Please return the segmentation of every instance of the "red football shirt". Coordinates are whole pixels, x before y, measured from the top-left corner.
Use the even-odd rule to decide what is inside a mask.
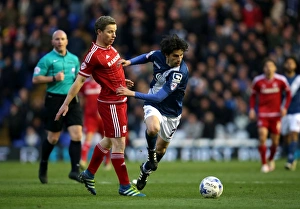
[[[266,78],[264,74],[256,76],[253,81],[252,86],[252,91],[250,99],[250,108],[254,108],[256,103],[256,99],[258,99],[258,117],[276,117],[280,116],[280,113],[283,95],[285,91],[285,101],[284,105],[286,109],[288,108],[291,100],[291,96],[290,89],[289,85],[285,77],[281,75],[275,73],[274,77],[270,80]]]
[[[127,97],[123,96],[116,96],[116,89],[121,86],[126,86],[125,80],[125,76],[124,71],[122,65],[117,65],[118,61],[120,60],[120,56],[116,49],[111,46],[107,48],[103,48],[95,43],[92,43],[92,45],[88,52],[85,56],[81,65],[81,70],[80,68],[79,74],[85,77],[88,77],[92,75],[96,82],[101,85],[102,89],[98,97],[98,101],[108,103],[118,103],[127,101]]]

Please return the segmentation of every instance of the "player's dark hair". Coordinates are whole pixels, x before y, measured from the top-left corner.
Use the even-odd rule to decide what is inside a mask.
[[[299,73],[299,66],[297,58],[294,56],[289,56],[285,58],[284,63],[285,63],[290,59],[291,59],[295,62],[296,66],[295,72],[298,73]],[[284,70],[286,70],[285,67],[285,65],[283,66]]]
[[[295,62],[297,67],[298,67],[298,61],[295,56],[289,56],[287,57],[286,57],[284,62],[287,62],[287,60],[291,59]]]
[[[162,40],[160,44],[162,54],[170,55],[174,50],[181,50],[186,51],[188,50],[188,46],[187,42],[180,38],[175,34],[169,36],[165,36]]]
[[[97,35],[97,30],[100,29],[98,30],[104,31],[107,25],[116,24],[116,23],[115,19],[110,16],[100,16],[96,21],[94,27],[95,32]]]

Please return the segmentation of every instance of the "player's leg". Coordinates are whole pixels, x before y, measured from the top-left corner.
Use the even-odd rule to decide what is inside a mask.
[[[59,121],[54,121],[53,118],[55,118],[56,114],[64,100],[64,98],[62,97],[56,97],[52,95],[47,94],[45,100],[45,113],[44,118],[45,128],[47,131],[47,139],[44,139],[42,143],[41,155],[41,159],[39,167],[39,173],[38,175],[41,182],[42,183],[47,183],[48,181],[47,175],[48,165],[48,160],[51,153],[54,147],[57,143],[59,139],[63,125],[64,121],[62,117]]]
[[[270,148],[270,154],[268,159],[269,171],[273,171],[275,168],[275,162],[274,157],[276,153],[277,149],[277,148],[279,145],[280,134],[281,126],[281,120],[278,116],[278,118],[274,118],[270,119],[270,123],[269,121],[270,127],[270,137],[272,141],[272,144]]]
[[[175,133],[179,124],[181,116],[179,116],[175,118],[170,118],[163,116],[162,115],[162,119],[161,128],[157,135],[159,135],[156,142],[156,154],[157,160],[159,163],[165,153],[167,148]],[[140,174],[138,178],[136,183],[137,189],[142,190],[146,185],[148,178],[152,171],[149,165],[147,164],[150,164],[149,159],[147,162],[143,163],[140,167]]]
[[[289,134],[290,130],[289,127],[290,127],[289,123],[289,119],[290,115],[285,115],[285,116],[281,118],[281,135],[283,138],[283,151],[286,155],[288,152],[288,145],[290,140],[290,136]]]
[[[117,104],[119,105],[114,104],[98,103],[98,109],[101,110],[101,116],[104,123],[105,137],[97,145],[94,150],[93,155],[88,167],[85,171],[81,173],[81,177],[87,188],[91,193],[95,195],[96,193],[94,185],[94,176],[102,161],[104,157],[107,153],[112,148],[111,160],[120,183],[119,194],[129,196],[146,196],[141,193],[131,186],[129,179],[127,170],[125,162],[124,152],[125,148],[125,137],[127,133],[127,103]]]
[[[147,164],[145,164],[147,170],[151,170],[154,171],[157,169],[158,163],[156,158],[156,154],[155,150],[157,137],[158,137],[158,133],[160,130],[161,123],[162,119],[162,117],[159,111],[155,108],[151,106],[147,105],[145,106],[144,107],[144,115],[146,127],[145,135],[148,147],[147,146],[148,152],[148,160]]]
[[[119,194],[125,196],[138,196],[142,197],[146,195],[138,191],[134,186],[130,184],[129,176],[127,171],[127,167],[126,167],[124,154],[125,146],[125,136],[123,136],[119,138],[111,138],[112,144],[112,148],[111,161],[117,175],[119,182]]]
[[[134,187],[130,184],[129,176],[127,170],[124,153],[126,144],[127,128],[127,103],[117,104],[109,105],[109,110],[111,118],[109,125],[109,131],[105,130],[105,135],[111,139],[112,146],[111,157],[111,162],[117,175],[119,182],[119,191],[118,191],[120,195],[129,196],[146,196],[141,193]],[[105,117],[108,115],[101,116],[104,122],[105,126],[107,125],[105,121],[106,121]]]
[[[110,170],[111,168],[111,152],[110,151],[106,154],[104,164],[104,169],[106,170]]]
[[[259,141],[259,147],[258,147],[261,159],[261,165],[262,163],[261,172],[265,173],[269,172],[269,167],[267,163],[266,155],[267,149],[266,142],[268,134],[268,129],[266,127],[262,126],[261,125],[258,129]]]
[[[85,169],[87,165],[88,155],[91,145],[92,139],[94,135],[94,133],[92,132],[87,132],[85,136],[85,139],[82,146],[81,152],[81,156],[80,165],[81,169]]]
[[[68,127],[68,131],[70,135],[71,139],[69,147],[69,152],[71,164],[71,170],[69,174],[69,178],[75,180],[79,182],[81,182],[78,176],[80,171],[80,166],[81,152],[81,148],[82,130],[82,126],[80,125],[73,125]]]
[[[156,148],[157,158],[158,162],[160,162],[166,152],[167,149],[170,143],[171,142],[167,142],[160,137],[159,137],[157,141]]]
[[[290,135],[290,139],[291,139],[289,143],[288,144],[287,162],[286,163],[285,168],[289,170],[295,170],[296,168],[296,162],[295,155],[298,145],[298,137],[299,133],[297,132],[291,132]]]
[[[180,122],[181,116],[181,115],[177,117],[167,117],[163,116],[162,119],[163,123],[162,121],[161,129],[159,133],[159,137],[156,144],[156,147],[157,159],[159,163],[160,161],[164,155],[169,145],[172,140]]]
[[[85,139],[82,146],[81,155],[80,166],[83,171],[86,168],[87,164],[88,156],[90,149],[93,137],[94,137],[94,135],[98,129],[98,122],[97,118],[93,115],[85,115],[84,118],[84,132],[86,133],[85,138]]]
[[[300,129],[300,114],[294,114],[290,116],[290,128],[289,139],[287,143],[288,148],[287,157],[287,161],[285,167],[286,169],[291,170],[295,170],[296,168],[296,164],[297,162],[295,158],[295,154],[298,146],[298,141]]]
[[[104,126],[103,121],[100,115],[98,113],[97,122],[97,126],[98,132],[101,136],[102,137],[106,136],[105,135]],[[105,170],[110,170],[111,166],[110,161],[111,163],[111,153],[110,151],[108,152],[107,153],[105,157],[104,166],[105,166]]]
[[[57,144],[61,132],[54,132],[48,131],[47,138],[48,139],[43,140],[42,144],[41,155],[41,159],[39,167],[39,178],[42,184],[48,183],[47,173],[48,169],[48,160],[51,153],[55,145],[56,144]]]
[[[276,153],[277,149],[277,148],[279,144],[280,135],[278,134],[271,133],[270,135],[271,141],[272,139],[272,144],[270,148],[270,154],[268,159],[269,171],[271,171],[275,170],[275,162],[274,157]]]
[[[80,176],[79,176],[87,189],[91,194],[96,195],[94,176],[95,175],[105,156],[110,150],[112,143],[109,137],[103,137],[100,141],[94,148],[92,156],[88,166],[87,169],[82,172],[81,172]],[[99,113],[101,109],[101,113],[105,116],[102,119],[105,124],[104,128],[105,132],[110,133],[114,133],[114,132],[111,128],[112,120],[112,116],[110,110],[110,105],[104,103],[98,102],[98,111]]]
[[[81,180],[85,185],[85,186],[87,189],[91,194],[96,195],[95,185],[94,176],[95,175],[103,160],[105,156],[110,150],[109,150],[111,146],[111,141],[109,138],[105,137],[95,146],[92,157],[89,163],[88,168],[79,175],[79,176]]]
[[[68,131],[70,135],[71,139],[69,147],[69,152],[71,164],[71,170],[69,174],[69,178],[80,182],[80,180],[78,176],[79,175],[80,167],[81,151],[82,129],[83,122],[82,115],[82,110],[78,101],[75,97],[69,105],[69,110],[66,115],[65,117],[65,121]]]

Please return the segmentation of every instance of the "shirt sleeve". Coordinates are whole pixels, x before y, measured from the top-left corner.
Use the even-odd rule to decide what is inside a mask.
[[[143,64],[148,62],[147,55],[148,54],[143,54],[141,55],[140,55],[131,59],[130,58],[131,65]]]
[[[46,56],[45,56],[41,58],[34,69],[33,76],[47,75],[49,67],[49,65],[47,61]]]
[[[136,98],[148,101],[156,102],[158,103],[164,100],[168,95],[168,93],[162,88],[155,94],[146,94],[138,92],[135,92],[135,98]]]

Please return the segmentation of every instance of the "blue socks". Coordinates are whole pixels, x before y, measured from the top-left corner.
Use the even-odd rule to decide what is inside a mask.
[[[145,132],[145,136],[147,141],[148,147],[150,150],[155,150],[156,145],[156,141],[158,136],[157,134],[153,137],[152,137],[147,134],[147,129]]]
[[[288,161],[289,163],[293,163],[293,162],[295,159],[295,154],[297,147],[297,142],[293,141],[288,145]]]

